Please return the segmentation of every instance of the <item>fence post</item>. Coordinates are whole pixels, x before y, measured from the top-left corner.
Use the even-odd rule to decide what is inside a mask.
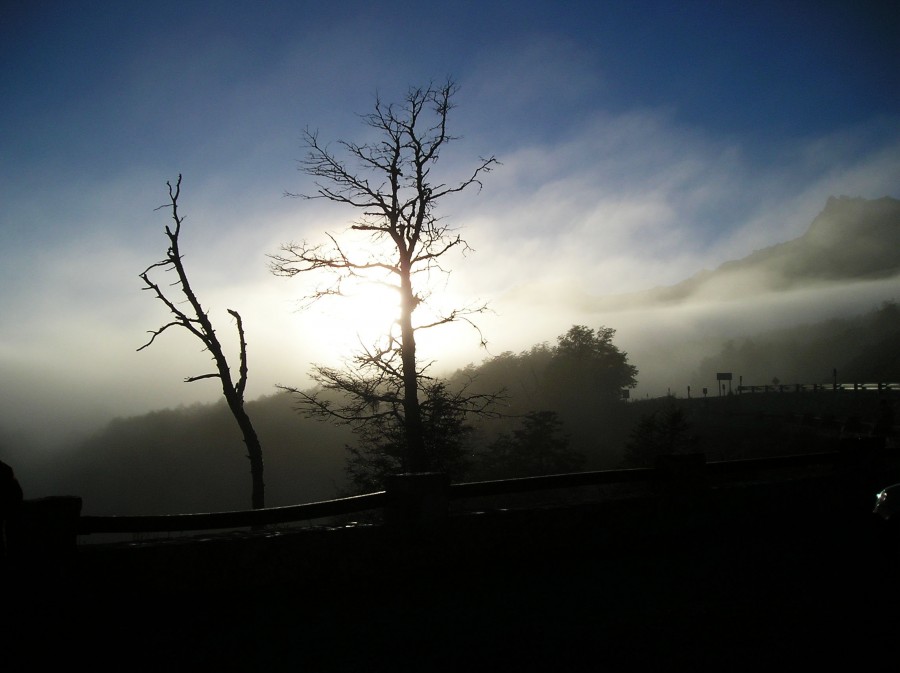
[[[656,465],[655,485],[658,492],[665,495],[674,496],[690,496],[704,491],[707,486],[706,463],[706,456],[702,453],[691,453],[687,454],[666,454],[657,456]]]
[[[16,520],[11,521],[7,533],[11,556],[37,561],[53,563],[73,554],[77,547],[78,526],[82,505],[82,498],[75,496],[51,496],[22,501]]]
[[[385,510],[385,522],[388,527],[407,533],[418,533],[434,527],[447,517],[449,509],[449,476],[444,473],[412,473],[389,475],[386,481],[386,488],[388,500]]]

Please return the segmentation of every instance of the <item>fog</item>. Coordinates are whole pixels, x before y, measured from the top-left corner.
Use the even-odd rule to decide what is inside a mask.
[[[806,282],[800,288],[772,291],[775,282],[757,267],[730,272],[677,301],[660,301],[645,292],[622,296],[591,294],[586,287],[551,281],[528,282],[489,299],[492,311],[477,319],[488,348],[479,348],[479,335],[467,326],[453,326],[422,336],[422,357],[435,360],[435,371],[442,374],[506,351],[520,352],[538,343],[552,341],[573,324],[616,328],[616,343],[639,369],[637,397],[655,396],[711,384],[695,375],[698,363],[727,339],[754,335],[767,330],[862,314],[900,296],[900,277],[871,280]],[[206,372],[210,361],[188,334],[168,333],[145,352],[135,352],[146,340],[146,331],[159,326],[166,317],[159,306],[133,284],[127,299],[122,324],[104,307],[93,307],[106,321],[65,332],[69,315],[45,315],[40,330],[56,334],[50,351],[38,339],[3,358],[4,381],[0,427],[43,451],[67,445],[101,427],[112,418],[221,398],[216,382],[183,383],[185,377]],[[264,270],[240,287],[225,287],[201,296],[206,305],[217,307],[213,315],[220,334],[233,350],[236,346],[235,328],[223,308],[240,309],[249,340],[250,370],[249,399],[273,393],[277,384],[303,386],[308,382],[307,373],[313,362],[337,363],[358,345],[357,333],[366,330],[350,323],[338,304],[298,311],[296,288],[288,280],[271,278]],[[830,371],[831,363],[823,363],[823,377]],[[448,301],[463,301],[450,292]]]
[[[703,358],[711,356],[729,339],[752,337],[771,330],[821,323],[829,319],[855,317],[878,308],[882,302],[900,297],[900,279],[837,285],[831,284],[816,288],[753,296],[741,301],[699,302],[662,309],[648,309],[598,315],[599,320],[618,326],[619,340],[641,372],[634,395],[639,398],[664,395],[669,391],[680,396],[686,396],[686,387],[690,384],[695,395],[704,386],[715,390],[715,371],[698,372],[697,367]],[[823,362],[820,378],[814,381],[783,381],[787,383],[828,383],[835,363]],[[744,379],[746,385],[766,385],[771,379],[755,380]],[[735,378],[743,373],[734,371]]]

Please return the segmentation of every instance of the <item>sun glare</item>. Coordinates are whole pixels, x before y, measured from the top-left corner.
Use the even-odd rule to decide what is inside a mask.
[[[315,304],[310,313],[316,344],[317,360],[334,364],[359,351],[362,346],[369,347],[379,342],[393,329],[394,334],[398,334],[399,302],[397,291],[383,285],[373,284],[360,284],[350,289],[344,288],[343,296],[327,298]],[[416,339],[420,357],[426,360],[461,362],[465,358],[478,357],[478,338],[468,325],[448,324],[417,331]],[[422,304],[416,312],[413,323],[420,325],[438,321],[441,315],[427,304]]]
[[[316,309],[316,330],[319,334],[323,347],[338,357],[346,356],[358,349],[361,343],[367,346],[374,344],[381,336],[388,334],[399,315],[399,299],[396,291],[384,285],[372,284],[361,284],[349,290],[345,290],[342,296],[330,297],[320,302]]]

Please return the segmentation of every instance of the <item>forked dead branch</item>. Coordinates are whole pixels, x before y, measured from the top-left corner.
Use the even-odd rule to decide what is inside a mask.
[[[226,310],[235,320],[239,344],[239,363],[237,381],[233,378],[227,357],[206,310],[202,306],[191,286],[184,266],[179,240],[184,219],[179,213],[178,208],[182,178],[180,174],[175,186],[168,182],[169,203],[157,209],[170,209],[174,225],[164,227],[169,243],[165,259],[151,265],[139,276],[144,282],[144,290],[149,290],[165,305],[172,317],[169,322],[150,332],[150,339],[138,351],[147,348],[164,332],[174,327],[185,329],[202,342],[213,360],[216,371],[184,378],[186,383],[215,378],[220,380],[226,402],[241,431],[248,453],[251,469],[252,489],[251,500],[253,509],[265,507],[264,465],[261,444],[249,416],[244,408],[244,394],[248,378],[247,347],[241,314],[231,308]],[[167,286],[182,294],[183,299],[173,299],[150,275],[156,268],[165,272],[175,272],[177,279]],[[189,309],[181,309],[186,304]]]

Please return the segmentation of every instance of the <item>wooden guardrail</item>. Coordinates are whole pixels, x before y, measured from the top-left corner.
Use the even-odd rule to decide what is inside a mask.
[[[331,517],[377,509],[410,511],[420,509],[435,493],[438,499],[437,508],[444,501],[600,485],[646,482],[677,478],[679,473],[664,465],[659,467],[607,470],[548,475],[511,479],[452,484],[440,480],[443,475],[396,475],[393,483],[389,482],[387,491],[298,505],[245,511],[147,516],[80,516],[77,534],[171,532],[253,527]],[[761,470],[834,464],[840,459],[841,451],[762,458],[707,462],[703,459],[693,469],[703,469],[707,475],[728,475],[751,474]]]
[[[81,516],[78,525],[78,535],[101,533],[134,533],[191,531],[262,526],[336,516],[385,507],[387,503],[387,492],[380,491],[374,493],[290,506],[241,511],[164,515],[108,516]]]
[[[884,448],[884,438],[856,438],[842,446],[840,451],[726,461],[707,462],[703,454],[660,456],[656,467],[582,472],[490,481],[450,484],[446,475],[438,473],[393,475],[387,479],[386,491],[298,505],[243,511],[146,516],[81,516],[81,497],[59,496],[23,502],[21,521],[14,528],[7,527],[7,541],[24,556],[50,559],[64,556],[74,550],[79,536],[98,534],[137,534],[249,528],[326,518],[380,509],[386,525],[400,531],[425,530],[448,514],[450,501],[550,490],[562,490],[611,484],[646,483],[654,485],[659,493],[681,494],[708,487],[711,479],[757,479],[761,471],[834,465],[836,474],[846,475],[855,483],[868,485],[877,470],[879,479],[886,465],[891,464],[892,474],[896,473],[897,454]]]

